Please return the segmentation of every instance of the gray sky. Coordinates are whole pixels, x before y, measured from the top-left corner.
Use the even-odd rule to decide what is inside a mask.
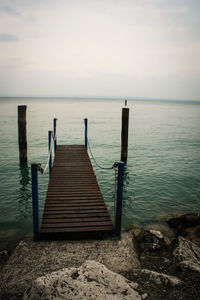
[[[87,0],[0,0],[0,96],[96,96],[141,97],[179,99],[200,99],[200,0]]]

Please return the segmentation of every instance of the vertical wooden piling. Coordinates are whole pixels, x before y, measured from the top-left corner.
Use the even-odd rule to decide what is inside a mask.
[[[25,105],[21,105],[23,106],[18,106],[18,139],[19,149],[20,163],[27,163],[27,142],[26,125],[26,112],[27,106]]]
[[[124,161],[122,162],[127,163],[128,151],[128,137],[129,119],[129,108],[122,108],[122,122],[121,139],[121,161]]]

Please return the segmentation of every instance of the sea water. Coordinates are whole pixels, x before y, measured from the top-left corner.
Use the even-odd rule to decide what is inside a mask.
[[[113,163],[120,160],[121,126],[121,114],[124,101],[117,99],[24,98],[0,98],[0,249],[7,248],[20,238],[27,234],[32,234],[32,210],[30,166],[32,162],[40,163],[45,166],[48,154],[47,138],[48,130],[52,130],[53,118],[58,118],[57,134],[58,144],[84,144],[84,118],[88,117],[88,134],[92,151],[98,163],[104,167],[111,167]],[[127,105],[130,109],[129,118],[129,136],[128,161],[125,169],[122,226],[124,230],[130,224],[137,224],[141,226],[161,223],[165,217],[172,214],[194,212],[200,212],[200,102],[184,101],[129,100]],[[19,161],[17,115],[17,105],[27,105],[28,166],[20,166]],[[100,170],[92,160],[96,176],[112,219],[114,203],[115,175],[113,170]],[[42,215],[49,176],[48,172],[44,175],[39,174],[39,197],[40,219]]]

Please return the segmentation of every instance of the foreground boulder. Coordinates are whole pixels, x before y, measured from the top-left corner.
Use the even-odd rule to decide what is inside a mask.
[[[13,295],[21,295],[31,285],[32,281],[39,277],[43,276],[49,273],[59,270],[63,268],[78,267],[83,264],[87,260],[94,260],[105,265],[107,267],[112,271],[117,273],[136,268],[140,268],[140,264],[133,237],[133,233],[123,233],[120,240],[116,240],[112,239],[104,240],[72,241],[67,241],[33,242],[32,238],[27,238],[20,242],[11,255],[0,273],[0,299],[2,294],[12,298]]]
[[[173,253],[176,264],[179,266],[182,271],[187,271],[191,272],[195,275],[199,276],[200,278],[200,248],[192,242],[188,240],[181,236],[179,236],[178,239],[178,245],[175,249]]]
[[[101,299],[136,300],[140,300],[142,299],[135,289],[139,286],[137,284],[128,280],[122,276],[109,270],[103,265],[95,261],[88,260],[83,265],[78,268],[63,269],[38,278],[33,282],[31,288],[26,291],[24,295],[24,300],[29,300],[64,299],[103,300]]]

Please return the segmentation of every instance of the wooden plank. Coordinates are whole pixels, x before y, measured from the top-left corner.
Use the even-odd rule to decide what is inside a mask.
[[[67,212],[65,213],[75,212],[79,213],[91,211],[99,212],[102,211],[106,211],[106,210],[105,206],[101,205],[102,206],[86,206],[88,207],[81,206],[81,209],[80,206],[76,207],[77,206],[69,207],[62,207],[60,210],[59,207],[49,207],[45,206],[45,212],[51,212],[51,211],[55,213],[61,212],[62,213]]]
[[[69,214],[67,215],[75,214],[79,215],[86,214],[101,214],[101,212],[103,216],[103,213],[107,213],[107,210],[105,209],[97,209],[99,210],[95,209],[95,210],[88,209],[86,210],[74,210],[62,211],[64,210],[60,211],[57,211],[45,210],[44,213],[45,214],[60,215],[59,214],[63,215],[61,214]]]
[[[81,227],[83,226],[72,228],[42,228],[41,231],[42,233],[47,232],[45,233],[66,232],[78,232],[93,231],[97,231],[97,232],[101,230],[106,231],[111,231],[113,230],[113,226],[111,225],[109,226],[105,226],[89,227]]]
[[[81,205],[90,204],[92,205],[96,203],[98,204],[101,203],[99,204],[104,204],[104,203],[103,199],[99,199],[101,200],[89,200],[91,201],[85,200],[84,200],[68,201],[70,200],[66,201],[66,200],[61,201],[51,200],[46,201],[46,205],[53,206],[62,206],[74,204],[75,205]]]
[[[72,223],[68,223],[64,222],[60,223],[43,223],[43,228],[65,228],[80,227],[87,227],[108,226],[112,226],[112,222],[109,220],[110,221],[106,221],[90,222],[83,222],[83,221],[76,223],[77,222]]]
[[[93,212],[77,214],[78,213],[72,214],[74,213],[69,214],[65,214],[63,213],[59,214],[49,213],[44,213],[43,216],[43,220],[46,219],[56,219],[65,218],[67,220],[69,218],[81,218],[100,217],[107,217],[107,215],[110,219],[109,213],[106,211],[104,212]]]
[[[76,197],[78,196],[71,197],[73,196],[63,196],[57,197],[59,196],[48,196],[46,199],[46,201],[59,201],[57,202],[61,201],[62,202],[66,200],[67,201],[84,201],[84,200],[88,201],[97,200],[101,200],[103,199],[101,195],[97,196],[93,196],[89,195],[88,196],[82,195],[82,197]]]
[[[82,217],[76,218],[78,217],[70,218],[43,218],[43,224],[46,223],[70,223],[74,222],[78,223],[79,221],[79,223],[84,222],[93,222],[97,221],[95,222],[102,221],[110,221],[110,220],[109,216],[105,217],[84,217],[80,218]]]
[[[80,207],[84,209],[87,207],[89,208],[91,207],[96,208],[100,208],[98,207],[102,208],[104,207],[104,203],[103,202],[81,203],[82,202],[76,203],[62,203],[64,204],[56,203],[54,202],[53,204],[46,202],[45,207],[45,209],[50,209],[55,208],[55,210],[59,208],[66,209],[70,208],[70,209],[74,207],[74,208],[82,206]]]

